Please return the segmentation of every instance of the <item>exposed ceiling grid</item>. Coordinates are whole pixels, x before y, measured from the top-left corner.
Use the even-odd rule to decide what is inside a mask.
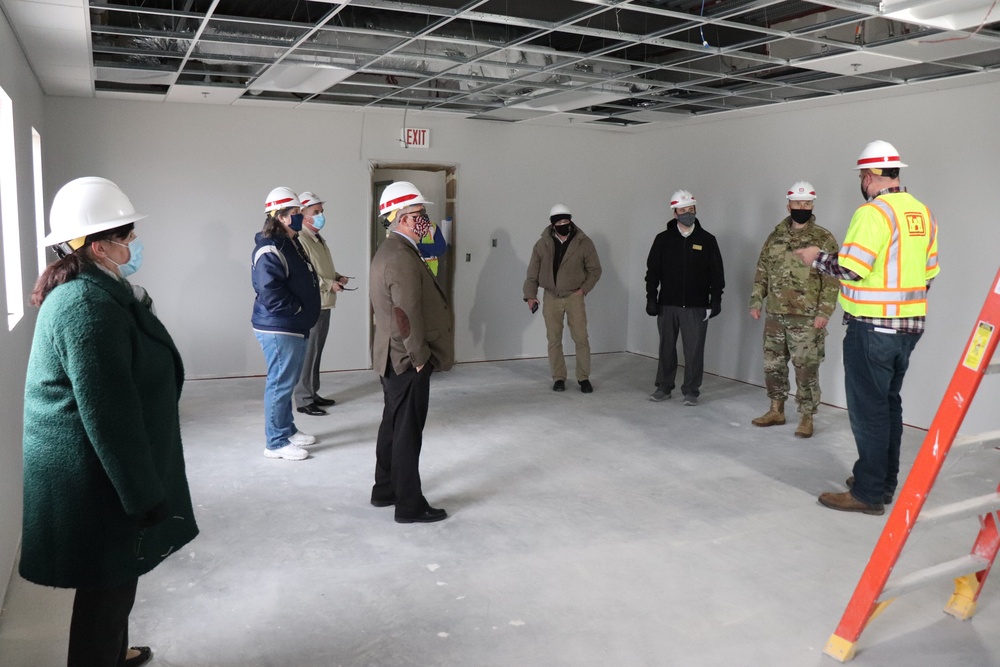
[[[627,127],[741,110],[960,77],[974,84],[976,75],[1000,71],[1000,14],[993,0],[485,0],[371,0],[278,2],[251,0],[0,0],[2,7],[46,93],[220,104],[248,103],[315,108],[391,108],[508,122],[568,121]],[[89,63],[72,49],[34,48],[54,41],[88,44]]]

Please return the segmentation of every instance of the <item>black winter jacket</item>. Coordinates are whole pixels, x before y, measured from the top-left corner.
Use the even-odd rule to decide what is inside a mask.
[[[697,219],[692,233],[686,238],[679,233],[677,219],[669,221],[667,229],[655,237],[647,259],[646,286],[647,301],[654,301],[660,305],[709,308],[716,313],[721,309],[721,299],[725,284],[722,258],[715,237],[703,229]]]

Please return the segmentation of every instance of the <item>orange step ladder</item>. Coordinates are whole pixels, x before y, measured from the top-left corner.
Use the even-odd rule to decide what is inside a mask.
[[[1000,333],[1000,275],[998,271],[958,365],[895,505],[837,628],[826,644],[825,653],[842,663],[854,658],[858,639],[868,623],[899,595],[938,582],[954,578],[955,590],[945,607],[945,612],[965,621],[975,613],[977,600],[1000,547],[997,512],[1000,508],[1000,485],[996,492],[920,512],[950,450],[974,451],[1000,446],[1000,430],[969,437],[955,438],[984,375],[1000,371],[1000,361],[992,362]],[[890,577],[914,525],[928,526],[968,518],[978,515],[981,528],[969,554],[908,574]]]

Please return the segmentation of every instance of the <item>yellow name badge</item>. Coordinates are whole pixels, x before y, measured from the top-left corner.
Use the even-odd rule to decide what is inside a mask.
[[[702,250],[702,246],[696,244],[691,247],[695,250]]]

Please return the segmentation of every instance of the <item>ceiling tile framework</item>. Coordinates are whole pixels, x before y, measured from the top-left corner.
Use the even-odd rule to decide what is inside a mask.
[[[223,104],[251,103],[315,107],[386,108],[448,113],[479,119],[518,122],[565,114],[583,122],[627,126],[706,115],[992,72],[1000,68],[1000,15],[993,0],[810,0],[423,0],[353,0],[349,2],[228,0],[92,0],[81,13],[90,51],[88,90],[61,91],[51,63],[35,63],[30,46],[25,50],[46,91],[60,93]],[[31,34],[47,11],[65,13],[74,0],[3,0],[4,9],[24,45],[36,42]]]

